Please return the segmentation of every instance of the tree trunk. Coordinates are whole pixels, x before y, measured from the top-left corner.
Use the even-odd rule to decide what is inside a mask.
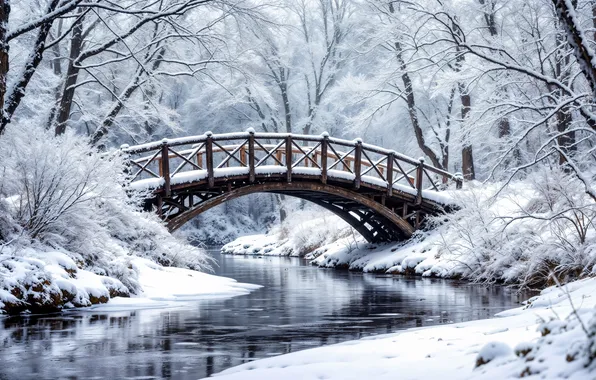
[[[564,170],[569,171],[571,169],[565,165],[567,162],[567,158],[571,156],[572,152],[576,150],[575,145],[576,140],[575,136],[575,132],[566,132],[571,128],[571,124],[573,120],[570,107],[565,105],[556,113],[556,128],[558,133],[561,134],[557,139],[557,143],[561,149],[559,156],[559,164],[564,166]],[[563,32],[559,31],[556,37],[556,42],[558,46],[558,50],[555,54],[556,59],[555,68],[555,77],[563,83],[569,84],[570,74],[567,68],[571,65],[571,57],[567,53],[569,45]],[[560,90],[556,90],[559,99],[563,99],[566,95]]]
[[[276,199],[278,204],[280,217],[280,223],[282,223],[286,220],[287,216],[287,212],[284,205],[285,197],[283,194],[276,194]]]
[[[4,120],[5,117],[4,112],[4,104],[6,92],[6,81],[9,69],[9,45],[7,39],[6,40],[8,30],[7,30],[10,11],[10,0],[0,0],[0,120]],[[0,126],[0,135],[4,132],[5,126],[3,122]]]
[[[83,17],[81,17],[73,28],[67,72],[61,99],[60,99],[58,115],[55,130],[55,135],[62,135],[66,130],[67,123],[70,118],[70,113],[75,93],[75,89],[80,69],[73,64],[79,55],[80,55],[83,44],[83,39],[82,35],[83,31]],[[82,13],[82,8],[80,8],[78,13]]]
[[[567,41],[573,49],[576,58],[582,71],[591,87],[593,98],[596,99],[596,59],[587,39],[586,40],[585,35],[580,29],[579,20],[573,16],[577,13],[574,8],[576,7],[576,2],[569,3],[564,0],[552,0],[557,11],[560,22],[566,34]],[[570,4],[573,8],[569,8]]]
[[[286,130],[287,134],[292,132],[292,125],[290,104],[288,92],[287,87],[287,71],[282,68],[280,70],[280,81],[279,85],[283,103],[284,107],[285,118]]]
[[[26,89],[37,68],[42,61],[46,40],[51,28],[54,18],[40,25],[38,33],[33,46],[32,53],[25,64],[23,72],[20,78],[16,82],[11,92],[5,102],[4,109],[0,123],[0,133],[2,133],[14,114],[26,92]],[[52,13],[57,7],[61,0],[52,0],[45,12],[48,14]]]
[[[468,133],[466,132],[463,137],[462,158],[462,173],[465,179],[471,180],[475,180],[475,171],[472,146],[468,140]],[[460,97],[462,106],[461,111],[461,117],[462,123],[468,118],[471,108],[471,98],[469,94],[465,91],[465,87],[460,83]]]
[[[593,40],[596,41],[596,0],[592,0],[592,26],[594,30],[593,36]]]
[[[406,95],[406,100],[411,123],[413,127],[418,146],[422,151],[431,161],[436,168],[447,169],[442,166],[437,154],[425,143],[424,134],[420,125],[413,88],[411,79],[407,70],[407,67],[402,55],[402,49],[399,42],[395,42],[396,55],[402,72],[402,81],[404,85],[404,91]]]
[[[467,90],[465,84],[459,81],[458,86],[461,104],[461,116],[462,138],[462,173],[464,178],[468,180],[475,180],[475,171],[473,155],[473,148],[469,140],[469,132],[464,129],[464,122],[468,119],[471,108],[471,97]],[[459,73],[462,69],[465,58],[464,52],[458,47],[456,47],[457,54],[456,58],[455,71]],[[462,30],[457,23],[457,19],[455,17],[452,21],[454,31],[458,34],[462,34]],[[461,35],[460,38],[464,38]]]
[[[52,50],[54,57],[51,62],[51,64],[55,76],[60,77],[63,75],[61,61],[60,43],[59,42],[53,45]],[[57,85],[55,89],[55,103],[52,107],[47,121],[46,129],[50,129],[53,125],[61,97],[61,85]],[[58,26],[57,35],[61,35],[62,31],[63,23],[63,19],[60,18]]]
[[[569,107],[565,107],[556,113],[557,127],[557,132],[566,134],[562,135],[557,138],[557,143],[561,148],[561,149],[564,154],[559,154],[559,164],[564,166],[567,162],[566,157],[570,157],[576,149],[575,143],[576,141],[575,132],[571,132],[564,133],[569,129],[572,121],[572,116]]]

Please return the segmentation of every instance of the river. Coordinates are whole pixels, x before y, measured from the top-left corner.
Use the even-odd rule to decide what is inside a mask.
[[[283,257],[252,257],[221,255],[215,252],[214,256],[218,263],[216,274],[264,286],[248,295],[222,300],[208,300],[182,304],[172,308],[129,311],[71,311],[57,315],[0,318],[0,379],[156,379],[161,378],[198,379],[251,360],[413,327],[451,323],[492,317],[497,312],[517,306],[528,294],[517,295],[514,291],[500,287],[487,287],[454,281],[359,273],[315,268],[300,259]]]

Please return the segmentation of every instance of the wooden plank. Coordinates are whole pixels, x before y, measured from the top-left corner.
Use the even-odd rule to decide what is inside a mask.
[[[241,165],[244,167],[248,166],[247,165],[247,158],[245,145],[243,144],[241,148],[240,149],[240,157]]]
[[[158,195],[157,198],[157,212],[159,217],[163,219],[163,199],[161,195]]]

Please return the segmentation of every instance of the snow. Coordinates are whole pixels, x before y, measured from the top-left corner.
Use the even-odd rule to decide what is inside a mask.
[[[297,167],[292,169],[292,173],[294,174],[311,175],[316,176],[320,176],[322,172],[321,169],[317,168],[305,167]]]
[[[228,278],[195,271],[189,269],[170,267],[163,267],[147,259],[137,258],[132,261],[133,266],[135,266],[139,273],[139,281],[143,289],[143,297],[154,300],[185,301],[205,298],[222,297],[227,297],[247,294],[252,290],[260,288],[260,285],[256,285],[240,283],[233,279]]]
[[[164,267],[149,260],[141,258],[135,258],[131,262],[137,272],[142,290],[141,294],[129,298],[119,297],[112,298],[107,304],[93,306],[90,310],[126,310],[142,308],[158,308],[175,306],[181,303],[216,298],[226,298],[248,294],[253,290],[260,288],[260,285],[240,283],[233,279],[228,278],[182,268]]]
[[[283,174],[287,172],[287,168],[285,166],[273,165],[264,165],[255,168],[255,174],[260,175],[281,174]],[[248,174],[248,170],[247,168],[247,172]]]
[[[501,357],[505,357],[513,355],[513,350],[507,344],[500,342],[490,342],[483,347],[479,352],[476,359],[476,365],[479,366],[490,362],[496,359]],[[498,332],[503,332],[508,331],[508,328],[504,328]],[[484,334],[487,335],[493,335],[492,331]]]
[[[329,178],[344,179],[344,180],[353,181],[355,178],[355,174],[347,171],[343,171],[334,169],[326,171]]]
[[[191,170],[193,171],[182,172],[171,176],[170,183],[172,185],[182,184],[186,183],[190,183],[195,181],[199,181],[207,178],[208,174],[206,170]]]
[[[118,297],[110,299],[107,304],[95,305],[90,310],[127,310],[143,308],[160,308],[177,306],[183,303],[216,298],[228,298],[247,294],[262,286],[252,284],[240,283],[233,279],[209,274],[188,269],[172,267],[164,267],[149,260],[141,258],[136,258],[131,261],[134,268],[138,273],[138,280],[143,292],[130,298]]]
[[[550,293],[565,294],[566,288],[548,288],[529,305],[498,314],[497,318],[434,327],[411,329],[396,333],[371,337],[250,362],[215,375],[219,379],[233,380],[270,379],[302,379],[397,379],[501,379],[518,377],[525,371],[538,374],[536,378],[548,379],[555,378],[582,379],[594,378],[581,360],[566,361],[565,351],[582,340],[581,328],[573,328],[541,337],[542,331],[554,322],[542,322],[558,317],[565,318],[574,312],[566,297],[545,306]],[[596,279],[588,279],[573,284],[569,294],[575,305],[581,305],[580,314],[593,310],[596,305]],[[488,363],[476,366],[479,358]],[[562,322],[569,327],[574,327],[572,322]]]

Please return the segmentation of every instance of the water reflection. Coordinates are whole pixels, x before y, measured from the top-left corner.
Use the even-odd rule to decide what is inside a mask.
[[[219,256],[218,274],[266,286],[248,295],[226,300],[210,300],[186,304],[176,308],[119,312],[76,312],[63,315],[0,319],[0,379],[19,379],[162,378],[195,379],[209,376],[226,368],[259,358],[411,327],[457,322],[489,317],[501,310],[513,307],[524,297],[502,288],[489,288],[448,281],[354,273],[308,267],[296,259]]]

